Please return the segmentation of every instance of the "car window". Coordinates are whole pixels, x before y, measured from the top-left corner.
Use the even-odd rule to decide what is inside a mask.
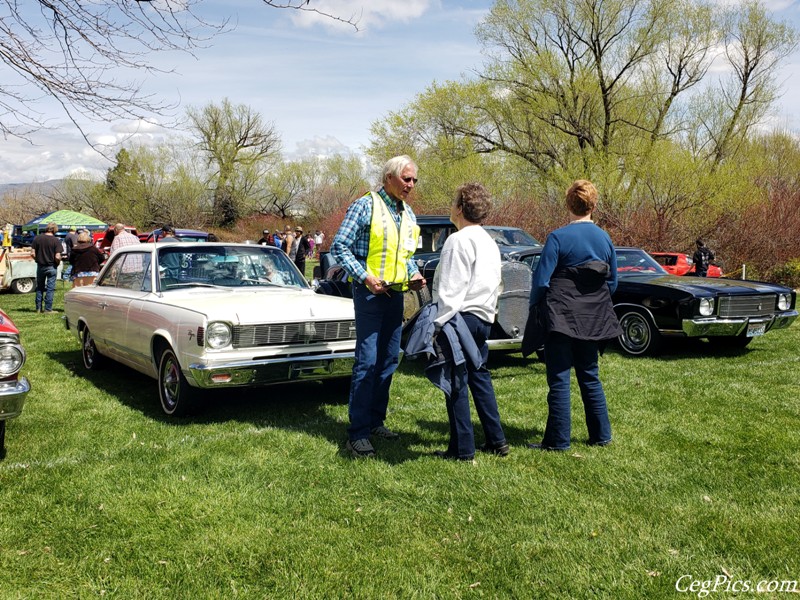
[[[448,236],[455,230],[455,226],[429,225],[422,225],[420,228],[420,235],[418,239],[417,252],[440,252]]]
[[[97,285],[103,287],[112,287],[128,289],[138,291],[142,290],[149,291],[150,285],[147,281],[147,289],[145,283],[149,276],[150,256],[149,252],[127,252],[117,254],[112,257],[112,262],[102,278],[98,281]]]
[[[530,266],[531,270],[535,270],[540,260],[540,254],[535,254],[533,255],[528,255],[523,257],[520,261]]]
[[[657,255],[652,257],[660,264],[667,266],[676,266],[678,257],[674,255]]]
[[[498,245],[527,245],[536,246],[541,245],[535,238],[522,229],[509,227],[486,226],[484,228]]]
[[[617,269],[619,273],[632,272],[638,272],[666,274],[666,272],[661,265],[643,250],[635,249],[616,249],[617,263]]]
[[[308,283],[285,253],[276,248],[267,246],[210,246],[192,244],[191,246],[166,246],[158,250],[158,272],[161,291],[178,288],[196,286],[236,287],[257,286],[289,286],[307,288]]]

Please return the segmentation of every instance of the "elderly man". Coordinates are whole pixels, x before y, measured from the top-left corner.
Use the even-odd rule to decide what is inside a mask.
[[[110,254],[112,255],[121,247],[130,245],[139,244],[140,242],[139,238],[131,233],[125,230],[125,226],[121,223],[116,223],[114,227],[114,238],[110,248]]]
[[[406,201],[417,181],[417,167],[409,156],[399,156],[391,159],[384,165],[380,190],[366,194],[352,203],[331,245],[331,254],[352,279],[356,326],[356,347],[349,402],[348,450],[356,458],[374,457],[376,452],[369,438],[395,439],[400,436],[384,426],[392,377],[398,365],[403,311],[403,291],[410,288],[419,289],[426,283],[411,257],[416,249],[419,231],[414,214]]]

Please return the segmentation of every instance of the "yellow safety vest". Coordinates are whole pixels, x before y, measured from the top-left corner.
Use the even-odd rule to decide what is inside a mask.
[[[389,209],[381,196],[375,192],[371,192],[372,200],[372,213],[370,229],[369,251],[366,262],[366,269],[367,273],[391,284],[399,285],[402,290],[408,290],[408,275],[407,262],[416,250],[420,229],[412,220],[404,210],[401,214],[399,230]]]

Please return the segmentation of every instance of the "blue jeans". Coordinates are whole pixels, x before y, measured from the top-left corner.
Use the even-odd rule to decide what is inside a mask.
[[[37,282],[35,302],[37,311],[42,310],[42,301],[44,295],[44,310],[51,311],[53,306],[53,299],[55,290],[57,274],[57,268],[54,266],[45,266],[37,265]]]
[[[404,301],[402,292],[391,291],[387,294],[374,295],[362,284],[353,283],[353,290],[356,330],[355,362],[352,375],[349,403],[349,420],[348,437],[352,441],[369,437],[371,429],[383,425],[386,415],[392,376],[399,363],[400,344]]]
[[[590,444],[606,443],[611,441],[611,430],[605,394],[599,378],[598,355],[598,342],[577,340],[556,332],[548,335],[545,345],[545,359],[549,392],[547,397],[549,412],[544,436],[542,442],[543,447],[558,450],[567,450],[570,446],[571,429],[570,406],[570,370],[574,367],[583,402]]]
[[[485,366],[489,353],[487,340],[492,325],[469,313],[460,313],[480,350],[483,366],[478,370],[468,362],[453,368],[451,383],[451,395],[445,397],[450,427],[450,438],[447,453],[462,458],[472,458],[475,453],[474,433],[470,413],[469,394],[471,390],[475,408],[484,431],[485,442],[492,447],[498,447],[506,442],[500,419],[498,408],[490,372]],[[452,355],[446,336],[442,335],[438,338],[447,357]]]

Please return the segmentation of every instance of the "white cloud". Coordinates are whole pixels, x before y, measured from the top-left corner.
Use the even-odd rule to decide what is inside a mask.
[[[342,19],[354,21],[361,32],[383,28],[392,23],[403,24],[413,22],[423,15],[432,5],[431,0],[404,0],[400,3],[396,0],[315,0],[313,6],[318,12],[300,10],[291,12],[291,20],[296,26],[307,28],[317,25],[321,25],[329,29],[345,32],[352,31],[352,26],[326,17],[319,13],[326,13]]]

